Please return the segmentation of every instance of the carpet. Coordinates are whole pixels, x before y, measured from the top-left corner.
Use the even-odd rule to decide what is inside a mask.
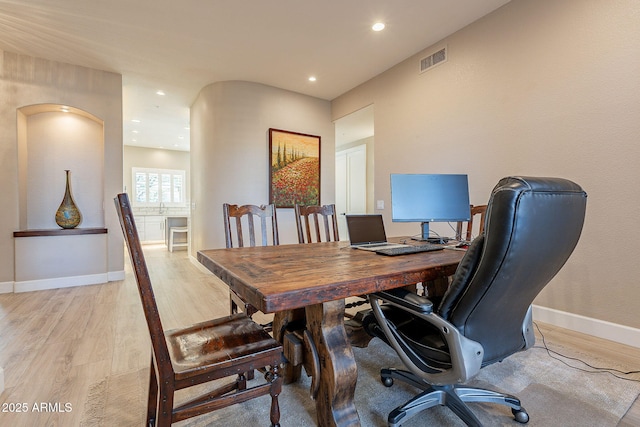
[[[639,394],[640,384],[615,378],[609,375],[588,373],[573,369],[548,356],[544,349],[535,348],[513,355],[504,361],[482,369],[470,384],[516,395],[520,398],[531,418],[527,426],[534,427],[560,426],[565,427],[615,427]],[[389,412],[416,394],[416,389],[398,381],[389,389],[380,382],[379,371],[381,367],[402,367],[394,351],[378,339],[374,339],[366,349],[354,348],[358,369],[358,379],[355,397],[355,403],[363,427],[384,427]],[[269,424],[269,396],[265,396],[174,425],[199,427],[206,426],[265,426]],[[281,422],[282,427],[316,426],[314,402],[308,397],[310,379],[303,372],[301,381],[284,386],[280,396]],[[405,423],[402,427],[415,427],[428,425],[453,427],[466,425],[447,408],[435,407],[420,413]],[[513,419],[510,408],[500,405],[470,403],[472,410],[486,426],[520,426]],[[105,422],[87,425],[108,425],[108,416],[101,419]],[[95,391],[99,393],[104,387],[98,386]],[[100,401],[93,396],[92,402]]]

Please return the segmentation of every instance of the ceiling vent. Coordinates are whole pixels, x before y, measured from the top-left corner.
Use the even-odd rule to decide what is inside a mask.
[[[443,46],[443,48],[428,56],[423,58],[419,62],[419,73],[422,73],[442,63],[446,62],[447,58],[447,48]]]

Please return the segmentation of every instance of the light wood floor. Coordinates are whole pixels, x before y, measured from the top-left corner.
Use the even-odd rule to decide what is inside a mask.
[[[0,365],[5,370],[5,390],[0,397],[0,426],[142,426],[144,422],[150,353],[148,335],[135,283],[127,263],[126,280],[109,284],[15,294],[0,294]],[[225,285],[192,264],[184,251],[171,253],[161,246],[146,246],[145,253],[165,329],[178,327],[228,314],[228,292]],[[593,365],[611,367],[627,371],[640,369],[640,349],[612,343],[547,325],[540,324],[550,349],[559,344],[566,355],[580,358]],[[627,427],[640,425],[640,403],[636,402],[618,426]],[[628,376],[640,381],[640,375]],[[265,315],[257,321],[270,320]],[[538,336],[537,346],[543,344]]]

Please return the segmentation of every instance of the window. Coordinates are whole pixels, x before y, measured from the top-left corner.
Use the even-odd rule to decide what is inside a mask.
[[[180,170],[137,168],[132,168],[133,186],[134,191],[133,204],[139,206],[156,206],[162,203],[166,206],[184,206],[186,201],[185,198],[185,170]]]

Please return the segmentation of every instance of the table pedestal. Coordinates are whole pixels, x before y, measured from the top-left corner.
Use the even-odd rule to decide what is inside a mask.
[[[354,399],[357,377],[357,367],[352,349],[344,327],[344,300],[338,300],[306,307],[307,327],[318,355],[320,379],[314,378],[312,384],[318,383],[316,399],[317,421],[319,426],[360,426],[360,421],[354,403]]]

